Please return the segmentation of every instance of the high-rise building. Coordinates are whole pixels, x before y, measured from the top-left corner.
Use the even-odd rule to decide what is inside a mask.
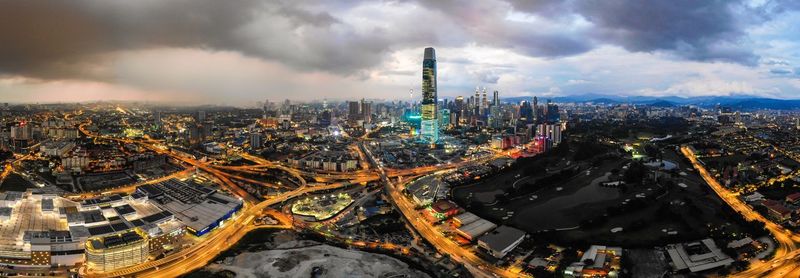
[[[559,145],[562,139],[561,132],[561,125],[559,124],[549,124],[547,128],[547,133],[548,131],[547,137],[552,141],[553,145]]]
[[[485,111],[488,107],[488,105],[487,92],[485,87],[483,87],[481,103],[481,108],[482,112],[481,114],[486,113],[482,111]]]
[[[157,127],[161,127],[162,125],[162,115],[161,111],[154,111],[153,113],[154,123]]]
[[[203,110],[198,110],[197,112],[196,119],[195,119],[198,123],[205,122],[206,118],[206,112]]]
[[[360,106],[359,102],[355,101],[351,101],[349,102],[348,103],[348,118],[349,120],[354,122],[358,120],[360,120],[361,116]]]
[[[499,97],[499,91],[495,90],[494,92],[493,90],[493,98],[492,105],[494,106],[498,106],[500,104]]]
[[[318,123],[322,126],[326,127],[331,125],[332,121],[332,115],[333,117],[331,110],[325,109],[320,115],[318,119]]]
[[[455,114],[455,117],[450,117],[455,121],[455,125],[457,125],[464,116],[464,110],[465,106],[464,99],[462,96],[457,96],[454,102],[454,111],[451,113]]]
[[[250,146],[251,150],[253,150],[260,149],[262,145],[261,134],[257,132],[254,132],[250,134]]]
[[[448,109],[440,109],[439,112],[440,112],[439,119],[439,126],[448,126],[450,123],[450,110]]]
[[[480,88],[481,87],[477,86],[476,87],[474,98],[472,102],[473,108],[473,113],[476,114],[480,114]]]
[[[534,119],[533,109],[529,102],[525,101],[520,102],[519,115],[519,120],[524,123],[533,123]]]
[[[552,101],[548,100],[546,110],[546,121],[549,123],[556,123],[560,121],[560,114],[558,110],[558,105],[554,104],[550,102]]]
[[[372,115],[372,103],[371,101],[367,102],[362,98],[360,106],[361,106],[361,119],[363,119],[365,123],[371,123]]]
[[[435,52],[433,48],[429,47],[424,49],[424,56],[422,72],[422,93],[423,95],[421,111],[421,125],[420,138],[428,143],[433,144],[437,142],[439,133],[438,124],[438,118],[439,116],[437,104],[437,80]]]
[[[493,128],[500,128],[502,123],[502,116],[501,111],[499,106],[495,105],[494,105],[489,108],[489,114],[488,118],[489,126]]]

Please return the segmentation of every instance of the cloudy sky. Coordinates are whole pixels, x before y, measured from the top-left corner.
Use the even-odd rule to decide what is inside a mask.
[[[471,94],[476,85],[500,91],[502,96],[550,96],[592,94],[666,96],[753,95],[780,98],[800,98],[800,4],[795,0],[666,0],[552,0],[312,1],[298,0],[276,1],[235,0],[37,1],[0,1],[0,102],[47,102],[105,100],[140,100],[191,103],[209,103],[247,106],[266,99],[277,101],[284,99],[307,100],[361,98],[408,98],[409,89],[420,90],[422,48],[432,45],[437,50],[440,98]]]

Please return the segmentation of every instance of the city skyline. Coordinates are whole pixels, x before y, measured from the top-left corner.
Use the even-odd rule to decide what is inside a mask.
[[[368,1],[240,0],[38,1],[0,1],[0,276],[115,277],[523,277],[550,278],[728,277],[800,277],[800,17],[799,0],[388,0]]]
[[[800,83],[797,47],[798,5],[787,1],[690,1],[675,3],[614,1],[598,5],[568,1],[530,3],[513,1],[421,2],[271,3],[244,1],[235,6],[202,1],[117,3],[88,1],[76,3],[2,3],[0,36],[7,42],[0,46],[0,92],[7,103],[41,103],[112,100],[245,106],[258,100],[289,98],[293,100],[402,99],[408,90],[422,88],[418,76],[419,49],[429,46],[439,49],[439,98],[467,97],[476,85],[499,91],[503,97],[532,96],[552,97],[587,94],[634,96],[714,96],[747,95],[783,99],[796,98]],[[195,18],[172,13],[182,9]]]

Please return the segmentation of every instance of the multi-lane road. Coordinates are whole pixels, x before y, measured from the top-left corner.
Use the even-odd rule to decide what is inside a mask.
[[[265,201],[259,201],[234,183],[230,178],[241,179],[247,179],[237,175],[222,171],[206,163],[158,148],[149,141],[142,141],[100,136],[92,133],[85,129],[85,123],[79,127],[83,133],[92,138],[119,141],[125,143],[135,143],[143,146],[158,153],[165,154],[177,160],[209,173],[216,177],[226,188],[244,200],[245,204],[241,212],[222,226],[201,238],[193,245],[161,259],[105,273],[96,273],[86,269],[81,270],[82,274],[88,277],[152,276],[167,277],[176,277],[204,266],[218,255],[240,239],[250,231],[257,228],[253,223],[254,219],[262,215],[269,206],[285,202],[299,196],[319,191],[333,190],[354,184],[364,183],[377,180],[377,175],[367,175],[356,177],[348,182],[340,182],[326,185],[308,186],[298,171],[253,156],[245,155],[249,159],[253,160],[264,166],[280,169],[298,177],[301,182],[301,186],[291,191],[286,192]],[[292,228],[291,223],[284,222],[279,225],[274,225],[273,228]],[[284,216],[278,216],[277,219],[289,219]],[[168,176],[155,181],[172,177]],[[183,171],[177,174],[184,174]]]
[[[338,176],[334,178],[355,178],[350,182],[342,182],[320,186],[308,186],[303,176],[326,175],[321,173],[308,173],[280,165],[256,156],[242,153],[242,157],[259,164],[252,166],[231,166],[236,168],[213,166],[206,163],[158,148],[151,142],[96,136],[81,128],[84,133],[94,138],[116,140],[128,143],[136,143],[214,175],[227,188],[245,200],[245,206],[238,216],[189,247],[161,259],[107,273],[83,273],[91,277],[137,276],[158,275],[168,277],[179,276],[205,265],[256,227],[253,223],[254,218],[261,216],[266,208],[312,192],[335,189],[354,183],[368,182],[380,179],[384,182],[391,201],[401,212],[415,230],[441,253],[450,255],[452,259],[466,265],[476,274],[486,276],[517,277],[522,275],[486,262],[469,249],[460,246],[446,237],[423,218],[410,201],[402,194],[401,185],[392,184],[391,177],[424,175],[502,156],[500,153],[474,160],[408,169],[384,169],[376,160],[368,149],[360,145],[359,154],[370,162],[371,169],[349,174],[345,177]],[[735,277],[785,277],[790,274],[800,278],[800,266],[797,262],[800,252],[797,245],[800,240],[800,236],[768,220],[738,198],[736,194],[729,191],[720,185],[697,160],[687,147],[683,147],[682,152],[690,160],[701,176],[715,192],[730,206],[747,219],[764,222],[778,243],[772,260],[753,262],[748,270],[731,275]],[[265,167],[283,170],[302,182],[298,188],[283,193],[268,200],[260,202],[238,186],[230,179],[249,180],[225,170],[231,170],[245,172],[256,170],[254,168]],[[282,222],[274,228],[292,228],[291,223]]]
[[[800,277],[800,264],[797,259],[800,257],[800,249],[798,249],[798,243],[800,243],[800,236],[771,221],[756,211],[751,207],[738,198],[738,194],[732,192],[722,186],[705,168],[687,146],[682,146],[681,150],[684,156],[689,159],[694,167],[709,186],[713,189],[716,194],[732,208],[743,216],[748,220],[756,220],[765,223],[765,227],[773,236],[777,242],[776,250],[772,259],[768,261],[754,261],[749,269],[732,275],[730,277]],[[795,274],[792,276],[786,276],[791,273]]]
[[[493,277],[491,276],[508,277],[524,277],[524,273],[513,273],[507,269],[498,267],[493,264],[487,262],[468,249],[464,248],[445,236],[422,217],[410,200],[401,193],[402,189],[391,181],[388,174],[377,161],[369,150],[362,146],[362,147],[372,165],[378,172],[385,185],[391,201],[400,211],[415,230],[441,254],[448,254],[450,258],[467,266],[473,274],[480,276]],[[462,163],[412,169],[407,173],[417,176],[438,171],[442,171],[475,162],[466,161]],[[397,169],[393,174],[398,174]],[[406,179],[410,181],[414,179]]]

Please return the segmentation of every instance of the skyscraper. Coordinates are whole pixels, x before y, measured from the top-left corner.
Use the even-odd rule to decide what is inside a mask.
[[[492,105],[494,106],[498,106],[499,104],[499,93],[496,89],[494,92],[493,90],[493,98]]]
[[[548,100],[545,112],[546,112],[546,121],[549,123],[558,123],[560,120],[560,116],[557,105]]]
[[[455,111],[454,112],[456,116],[457,117],[453,117],[457,126],[458,122],[459,124],[464,115],[464,110],[465,106],[464,99],[462,96],[457,96],[454,102],[454,107]]]
[[[482,114],[486,113],[484,112],[488,107],[487,92],[485,87],[483,87],[481,103],[481,114]]]
[[[474,94],[473,105],[473,113],[476,114],[480,114],[480,87],[478,86],[476,86],[475,95]]]
[[[362,98],[360,105],[361,107],[360,111],[361,115],[361,119],[366,123],[371,123],[372,113],[372,103],[371,101],[367,102]]]
[[[435,52],[433,48],[429,47],[424,49],[424,56],[422,72],[422,95],[423,95],[421,111],[421,125],[420,138],[428,143],[433,144],[438,140],[438,118],[439,116],[437,104],[437,88],[436,65]]]
[[[348,118],[351,122],[355,122],[361,119],[361,113],[360,106],[359,102],[353,101],[349,101],[348,104]]]
[[[523,100],[520,104],[519,113],[520,121],[527,124],[529,123],[533,123],[533,119],[534,115],[533,113],[533,109],[529,102]]]

